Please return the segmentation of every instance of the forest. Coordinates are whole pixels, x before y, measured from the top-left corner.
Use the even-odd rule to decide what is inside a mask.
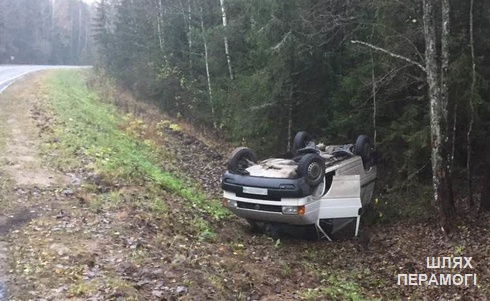
[[[490,133],[490,0],[0,0],[0,300],[67,300],[490,300]],[[242,167],[272,157],[288,164],[286,169],[265,163]],[[337,157],[326,147],[356,143]],[[327,144],[324,152],[309,139]],[[355,228],[345,240],[340,232],[351,228]],[[268,169],[289,174],[258,173]],[[245,150],[245,161],[233,155]],[[300,144],[295,137],[300,131],[305,138]],[[287,230],[273,231],[277,224]]]
[[[86,65],[92,63],[93,53],[93,45],[91,37],[91,19],[90,6],[84,2],[77,0],[0,0],[0,64],[40,64],[63,65]]]
[[[408,0],[394,1],[236,0],[205,1],[201,0],[101,0],[94,6],[93,37],[97,46],[96,69],[101,73],[111,77],[140,97],[155,102],[165,112],[209,130],[233,143],[251,146],[264,156],[289,150],[295,133],[303,129],[331,144],[353,141],[361,133],[372,137],[375,149],[381,154],[382,176],[379,194],[391,194],[396,201],[389,206],[396,216],[404,215],[401,211],[419,215],[439,209],[444,227],[449,231],[451,219],[455,214],[454,198],[482,210],[488,208],[489,194],[488,188],[490,160],[488,134],[489,92],[490,2],[481,0],[448,1],[428,1]],[[415,200],[407,206],[407,198]]]

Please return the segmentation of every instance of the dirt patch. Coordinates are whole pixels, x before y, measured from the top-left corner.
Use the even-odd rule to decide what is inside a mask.
[[[39,138],[39,126],[33,117],[36,113],[33,109],[38,96],[35,91],[29,88],[31,84],[41,80],[42,76],[38,75],[33,76],[14,84],[0,95],[0,103],[2,110],[0,113],[0,119],[2,124],[2,128],[5,133],[5,146],[0,157],[0,163],[10,179],[14,181],[16,185],[24,186],[29,185],[42,187],[54,185],[65,185],[69,183],[69,178],[42,165],[42,161],[39,152],[41,142]]]
[[[11,230],[30,221],[34,215],[34,212],[25,208],[20,210],[19,210],[12,215],[6,216],[0,216],[0,236],[2,236],[9,232]]]
[[[0,95],[0,140],[3,146],[1,150],[0,161],[0,196],[0,206],[1,210],[0,219],[0,300],[6,297],[8,284],[6,273],[9,269],[7,262],[9,244],[6,235],[12,231],[29,223],[39,210],[38,203],[29,201],[36,199],[36,195],[41,195],[41,191],[51,187],[61,187],[69,184],[69,178],[63,174],[53,171],[43,164],[41,156],[39,152],[41,141],[39,136],[40,130],[32,114],[32,109],[37,97],[37,91],[32,88],[32,83],[37,83],[43,80],[43,76],[38,74],[26,78],[12,85]]]

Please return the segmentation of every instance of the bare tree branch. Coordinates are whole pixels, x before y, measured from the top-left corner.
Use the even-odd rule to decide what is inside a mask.
[[[393,57],[403,60],[412,64],[418,67],[426,73],[426,69],[423,65],[408,58],[404,56],[396,54],[383,48],[376,46],[366,42],[355,40],[351,40],[351,43],[356,44],[360,44],[371,48],[377,51],[379,51],[387,54]]]
[[[290,29],[283,37],[279,43],[270,49],[273,51],[275,51],[280,50],[290,36],[291,36],[292,32]]]

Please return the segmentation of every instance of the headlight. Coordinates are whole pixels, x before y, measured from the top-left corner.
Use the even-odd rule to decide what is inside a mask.
[[[304,215],[305,213],[305,206],[283,206],[282,208],[282,212],[283,214],[292,215]]]
[[[223,201],[223,205],[226,207],[231,208],[237,208],[237,202],[236,200],[224,199]]]

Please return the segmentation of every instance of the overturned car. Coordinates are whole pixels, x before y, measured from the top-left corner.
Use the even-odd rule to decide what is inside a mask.
[[[222,177],[222,186],[224,193],[224,206],[240,217],[245,218],[255,231],[262,231],[274,236],[286,233],[308,239],[326,238],[330,240],[348,236],[357,236],[359,232],[360,217],[366,207],[371,204],[377,171],[376,160],[369,139],[366,135],[360,135],[354,144],[324,146],[324,144],[316,144],[306,132],[298,132],[294,138],[293,153],[259,161],[251,149],[244,147],[236,148],[231,154],[228,161],[228,169]]]

